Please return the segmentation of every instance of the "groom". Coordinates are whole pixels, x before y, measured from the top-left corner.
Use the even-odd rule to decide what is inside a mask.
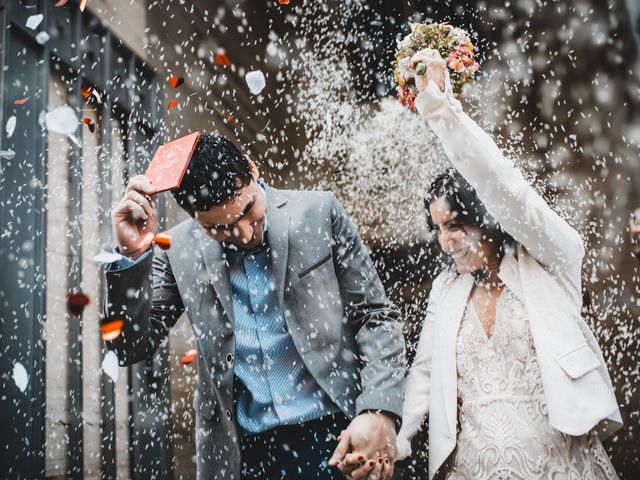
[[[180,187],[172,192],[178,204],[192,217],[171,229],[171,248],[166,251],[150,248],[148,239],[157,233],[158,213],[150,184],[144,175],[132,178],[124,196],[112,211],[112,224],[123,259],[108,266],[105,317],[125,320],[121,336],[107,346],[117,353],[121,365],[129,365],[153,354],[183,311],[188,315],[198,343],[198,379],[195,394],[198,479],[305,478],[340,478],[354,469],[357,477],[391,478],[395,453],[396,423],[400,420],[405,359],[399,312],[387,298],[366,249],[341,205],[331,193],[276,190],[261,182],[256,165],[224,137],[209,134],[200,139]],[[340,461],[347,452],[357,452],[361,464],[349,465]]]

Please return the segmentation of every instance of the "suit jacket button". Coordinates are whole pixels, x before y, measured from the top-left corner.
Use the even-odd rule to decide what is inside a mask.
[[[232,418],[232,414],[230,410],[228,408],[226,411],[226,414],[229,420],[233,419]]]
[[[228,355],[227,353],[226,359],[227,363],[231,364],[232,362],[233,364],[233,355],[229,353]]]

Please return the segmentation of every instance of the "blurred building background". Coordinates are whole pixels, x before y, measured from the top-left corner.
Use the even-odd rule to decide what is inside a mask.
[[[545,188],[550,198],[571,199],[573,220],[591,246],[584,279],[593,303],[591,321],[600,340],[616,384],[627,425],[605,444],[622,478],[635,480],[640,474],[638,367],[638,267],[625,240],[628,212],[640,204],[640,92],[638,55],[640,46],[640,8],[635,0],[392,1],[310,2],[251,1],[89,0],[83,12],[76,1],[0,0],[2,59],[0,174],[0,406],[1,470],[4,478],[195,478],[193,393],[196,366],[179,364],[183,353],[196,346],[187,318],[181,319],[155,358],[120,371],[116,382],[100,368],[105,354],[98,326],[104,283],[94,255],[112,247],[108,210],[122,195],[128,178],[143,171],[159,143],[191,131],[218,131],[234,139],[255,159],[268,183],[281,187],[333,186],[362,229],[389,292],[406,314],[406,330],[410,346],[415,339],[432,279],[441,262],[423,237],[362,213],[365,209],[335,177],[341,173],[338,157],[313,169],[306,159],[317,133],[296,109],[297,100],[315,95],[302,59],[307,52],[345,62],[348,73],[331,84],[337,95],[352,90],[354,102],[374,110],[381,98],[394,94],[390,71],[397,37],[406,34],[408,20],[446,19],[476,32],[484,61],[473,104],[498,141],[530,156],[525,166]],[[46,131],[44,113],[70,105],[80,121],[71,135]],[[67,313],[66,293],[81,290],[92,299],[80,319]],[[250,95],[243,76],[252,69],[264,71],[268,87],[258,96]],[[168,195],[161,202],[163,226],[167,228],[185,218]],[[402,464],[403,478],[425,478],[426,457]],[[397,213],[414,218],[419,229],[421,199],[414,195]],[[23,392],[14,380],[16,361],[24,367],[29,378]],[[185,79],[176,89],[166,81],[171,74]],[[317,108],[324,116],[327,101],[317,92]],[[35,29],[28,26],[35,15],[43,15]],[[395,231],[393,242],[377,231]],[[384,188],[376,192],[382,198],[393,193]],[[425,449],[424,433],[416,446]]]

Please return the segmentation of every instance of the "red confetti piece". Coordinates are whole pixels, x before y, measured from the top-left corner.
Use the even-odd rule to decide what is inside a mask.
[[[226,123],[230,126],[234,126],[236,122],[236,119],[232,112],[230,113],[226,121]]]
[[[31,97],[26,97],[19,99],[14,102],[15,105],[22,105],[26,103],[30,98]]]
[[[60,0],[53,6],[58,7],[60,7],[66,5],[64,4],[68,3],[68,0]]]
[[[182,357],[180,361],[182,365],[186,365],[191,363],[196,358],[197,354],[197,350],[195,349],[191,349]]]
[[[232,61],[231,60],[224,49],[219,49],[216,51],[215,58],[215,64],[218,65],[223,65],[228,66],[232,65]]]
[[[100,329],[102,334],[102,339],[105,341],[112,341],[119,337],[121,333],[124,322],[121,320],[116,320],[106,323],[100,325]]]
[[[184,82],[184,78],[178,76],[172,75],[171,75],[168,80],[169,85],[173,88],[177,88],[181,86]]]
[[[178,106],[178,104],[177,100],[173,100],[168,104],[167,109],[168,111]]]
[[[80,292],[78,293],[68,294],[67,299],[67,308],[69,313],[76,316],[81,315],[85,307],[90,303],[90,299],[85,293]]]
[[[83,11],[85,10],[88,0],[80,0],[79,7],[80,11],[84,12]]]
[[[83,123],[87,125],[91,133],[94,133],[95,131],[95,125],[93,121],[88,117],[84,117],[81,119],[82,123]]]
[[[81,93],[84,99],[88,99],[92,94],[93,90],[93,87],[87,84],[83,84],[82,86],[81,84]]]
[[[167,233],[159,233],[154,237],[154,241],[158,247],[159,247],[164,250],[168,250],[171,246],[171,235]]]

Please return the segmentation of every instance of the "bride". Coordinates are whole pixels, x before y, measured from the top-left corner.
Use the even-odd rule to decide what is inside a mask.
[[[435,278],[415,360],[406,380],[403,424],[398,437],[397,458],[401,459],[411,454],[410,441],[429,412],[429,480],[438,473],[449,479],[605,479],[618,478],[599,440],[622,424],[609,375],[596,340],[581,317],[581,265],[585,250],[579,235],[544,202],[490,138],[463,110],[459,102],[452,95],[443,60],[436,50],[423,50],[410,59],[413,70],[419,62],[427,66],[425,74],[415,78],[419,92],[415,107],[437,135],[454,167],[440,175],[432,184],[425,198],[426,216],[443,252],[452,257],[454,265]]]

